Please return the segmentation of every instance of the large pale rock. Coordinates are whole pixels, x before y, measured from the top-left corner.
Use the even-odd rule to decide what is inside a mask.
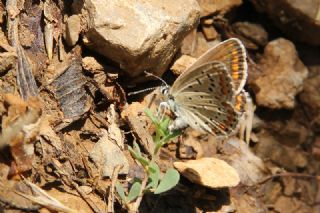
[[[264,55],[259,64],[261,68],[262,72],[260,76],[253,83],[256,96],[256,100],[258,105],[274,109],[278,109],[283,108],[290,109],[294,108],[295,102],[295,95],[303,89],[303,83],[308,74],[308,70],[298,57],[294,44],[288,40],[281,38],[268,43],[264,51]]]
[[[184,176],[192,182],[202,185],[207,187],[217,189],[215,188],[232,187],[239,185],[240,180],[239,176],[235,169],[229,165],[225,161],[215,158],[201,158],[201,159],[185,161],[186,162],[174,162],[174,167]]]
[[[320,4],[320,0],[251,0],[254,4],[258,10],[264,12],[273,20],[275,25],[281,30],[289,36],[300,41],[316,45],[320,44]]]
[[[200,14],[200,9],[196,0],[178,0],[174,1],[168,0],[151,0],[147,1],[139,0],[114,0],[108,1],[90,0],[86,0],[84,4],[83,15],[87,21],[88,27],[83,40],[88,47],[101,54],[120,64],[120,67],[133,77],[137,76],[146,70],[150,71],[157,75],[161,75],[166,69],[181,44],[184,37],[195,27],[198,22]]]

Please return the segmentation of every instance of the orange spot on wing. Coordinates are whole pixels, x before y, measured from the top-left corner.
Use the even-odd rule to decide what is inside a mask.
[[[239,112],[243,112],[244,110],[245,105],[246,103],[246,99],[244,95],[242,94],[240,94],[236,96],[236,98],[235,109]]]

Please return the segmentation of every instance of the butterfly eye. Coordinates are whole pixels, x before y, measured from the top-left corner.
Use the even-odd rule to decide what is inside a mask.
[[[169,88],[164,86],[160,88],[160,92],[164,95],[167,95],[168,94],[168,90]]]

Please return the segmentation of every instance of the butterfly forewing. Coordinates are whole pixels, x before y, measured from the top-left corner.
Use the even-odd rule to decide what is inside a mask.
[[[225,135],[230,133],[236,127],[238,119],[238,115],[232,106],[234,94],[232,80],[225,65],[220,62],[210,62],[198,67],[179,77],[168,93],[173,97],[178,109],[176,113],[178,117],[182,117],[189,126],[202,132],[206,132],[217,135]]]
[[[235,89],[235,93],[238,94],[243,89],[247,76],[247,70],[246,51],[240,40],[235,38],[232,38],[220,43],[216,46],[215,46],[210,49],[205,53],[185,71],[185,73],[196,68],[196,67],[200,66],[205,63],[212,61],[219,61],[225,64],[231,76],[234,83]]]

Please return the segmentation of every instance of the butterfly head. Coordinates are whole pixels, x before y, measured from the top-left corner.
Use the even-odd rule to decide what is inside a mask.
[[[169,86],[165,85],[166,86],[162,86],[160,87],[160,91],[164,96],[168,96],[169,92]]]

